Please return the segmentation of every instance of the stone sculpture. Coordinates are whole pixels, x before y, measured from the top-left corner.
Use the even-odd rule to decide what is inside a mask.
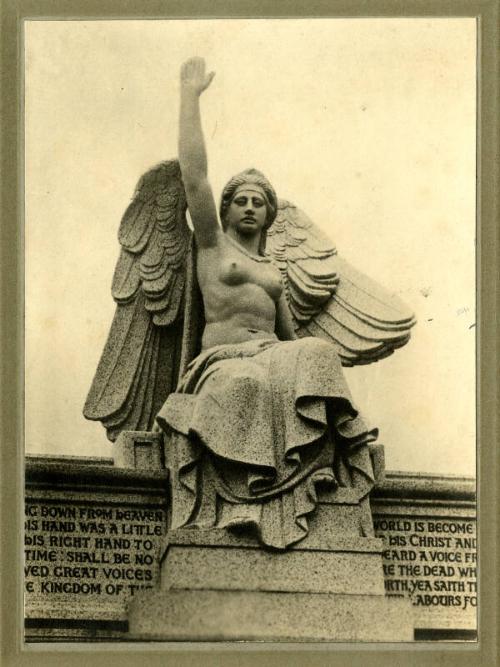
[[[262,544],[279,550],[292,546],[308,534],[308,517],[316,506],[316,485],[354,488],[360,503],[366,503],[375,478],[368,444],[376,439],[376,430],[368,430],[353,403],[341,367],[380,360],[408,341],[414,318],[401,301],[340,259],[331,243],[303,212],[287,201],[278,199],[269,181],[254,168],[232,177],[222,193],[219,216],[207,177],[207,162],[200,118],[199,97],[210,84],[214,74],[206,74],[204,60],[193,57],[182,66],[179,159],[162,163],[141,177],[134,198],[123,217],[118,235],[122,248],[112,284],[117,312],[83,412],[87,418],[102,421],[112,442],[123,430],[148,431],[161,428],[165,435],[165,457],[170,476],[172,510],[169,528],[255,528]],[[364,521],[359,533],[370,534],[370,522]],[[185,220],[188,207],[195,234]]]

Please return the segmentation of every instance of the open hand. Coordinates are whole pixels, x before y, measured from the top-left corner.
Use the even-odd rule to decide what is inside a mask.
[[[193,57],[184,62],[181,68],[181,85],[183,88],[190,89],[194,92],[199,95],[209,86],[216,72],[205,73],[205,60],[200,57]]]

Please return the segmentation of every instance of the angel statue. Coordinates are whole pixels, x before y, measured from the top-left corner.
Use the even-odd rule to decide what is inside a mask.
[[[376,439],[376,429],[368,430],[353,402],[341,368],[382,359],[407,342],[414,319],[402,302],[340,259],[331,243],[298,207],[278,197],[264,174],[251,168],[231,178],[223,190],[218,213],[207,175],[207,160],[198,101],[213,79],[202,58],[192,58],[182,65],[178,160],[165,161],[143,175],[120,224],[119,239],[122,248],[111,287],[118,308],[84,409],[86,418],[103,422],[111,442],[123,431],[163,431],[171,497],[170,529],[185,527],[254,529],[263,545],[284,550],[308,534],[308,518],[317,503],[316,484],[353,487],[361,503],[366,502],[375,478],[368,445]],[[188,208],[194,233],[186,221]]]

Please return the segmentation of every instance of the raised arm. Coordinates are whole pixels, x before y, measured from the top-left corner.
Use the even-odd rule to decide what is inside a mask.
[[[201,58],[191,58],[182,65],[181,72],[181,89],[179,135],[179,161],[187,198],[188,207],[195,231],[195,236],[199,247],[210,247],[216,245],[218,236],[221,232],[218,222],[217,212],[212,190],[207,177],[207,157],[201,122],[199,102],[200,95],[211,83],[214,73],[205,74],[205,61]]]

